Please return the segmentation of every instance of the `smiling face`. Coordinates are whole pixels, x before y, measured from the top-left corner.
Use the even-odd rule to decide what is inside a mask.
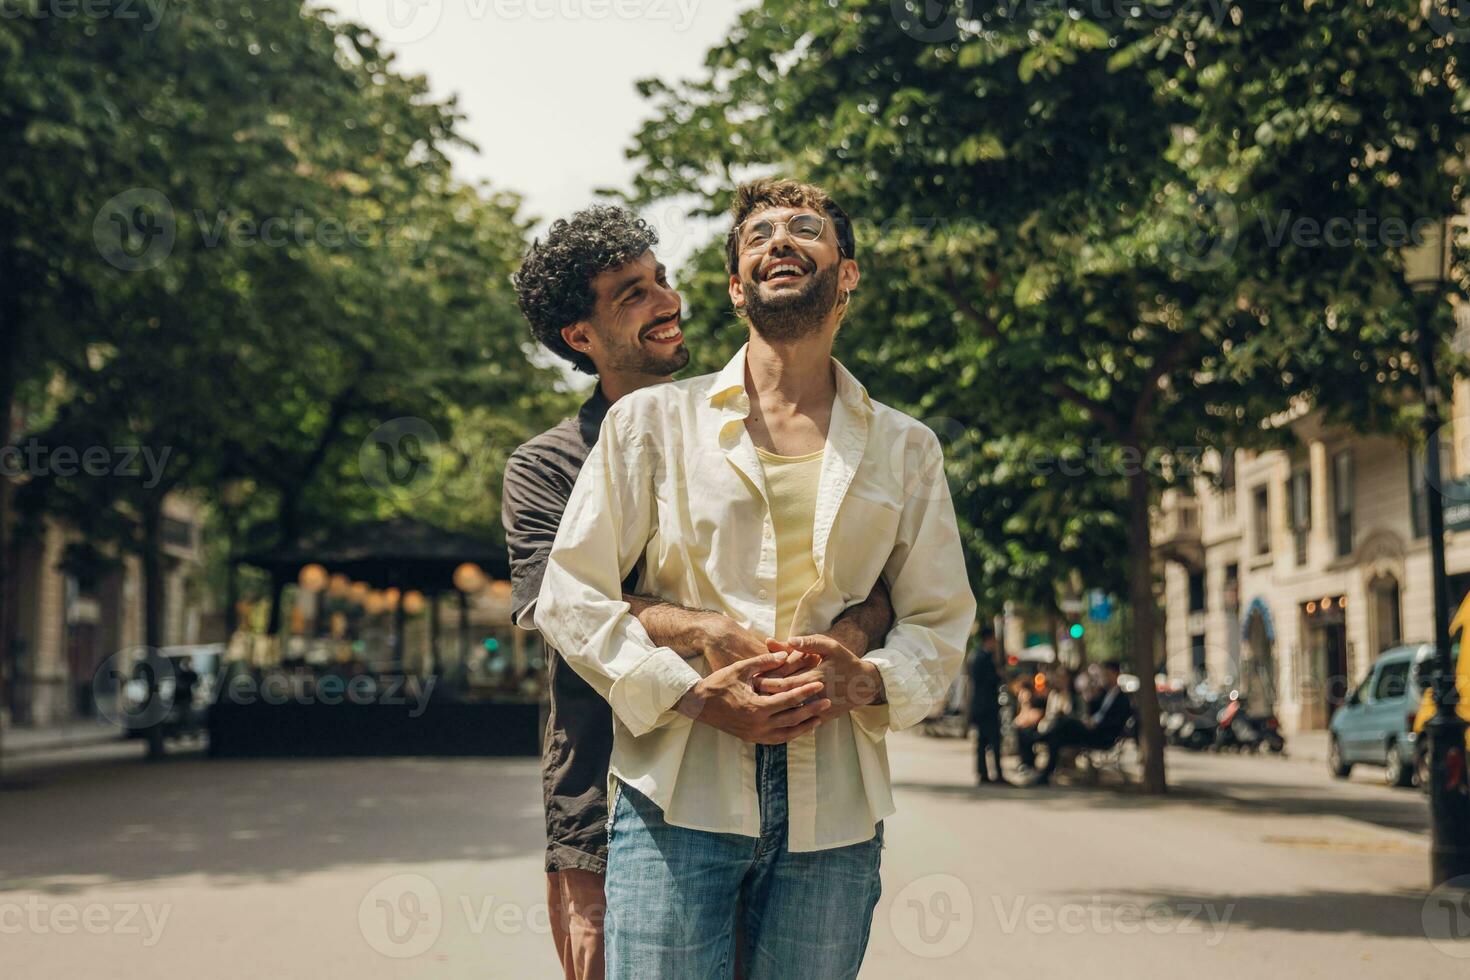
[[[746,312],[754,329],[765,339],[778,342],[798,340],[835,324],[842,293],[853,289],[858,279],[856,263],[841,256],[833,222],[820,212],[806,207],[773,206],[752,212],[741,225],[736,236],[738,263],[728,288],[735,307]],[[809,240],[814,218],[821,221],[820,235]]]
[[[665,378],[686,366],[690,358],[681,331],[681,297],[669,284],[665,268],[649,250],[632,261],[598,274],[591,283],[596,299],[592,317],[563,329],[562,334],[568,345],[590,357],[606,383],[610,374],[641,378]]]

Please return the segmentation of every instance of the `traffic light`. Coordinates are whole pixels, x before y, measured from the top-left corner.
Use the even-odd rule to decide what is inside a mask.
[[[488,637],[483,640],[483,645],[487,653],[493,654],[497,652],[500,646],[499,640],[494,637]]]
[[[1083,637],[1085,630],[1084,626],[1080,623],[1074,623],[1070,626],[1069,633],[1070,637],[1075,640],[1081,639]]]

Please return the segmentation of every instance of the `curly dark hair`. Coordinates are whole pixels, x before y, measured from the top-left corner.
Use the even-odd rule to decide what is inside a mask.
[[[596,375],[596,366],[588,356],[570,347],[561,336],[562,329],[592,316],[596,300],[591,281],[601,273],[627,264],[658,243],[658,235],[645,221],[623,207],[596,204],[553,223],[544,240],[534,240],[512,280],[517,293],[519,305],[538,341],[582,372]]]

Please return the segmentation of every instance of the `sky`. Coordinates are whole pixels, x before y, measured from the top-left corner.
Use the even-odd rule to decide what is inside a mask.
[[[698,76],[705,51],[725,38],[744,0],[325,0],[319,4],[376,30],[395,54],[400,74],[425,74],[436,97],[456,96],[467,120],[461,131],[479,147],[479,153],[455,155],[456,173],[466,181],[488,180],[496,189],[516,191],[525,199],[525,214],[541,219],[537,228],[594,200],[596,188],[630,186],[634,166],[623,154],[650,109],[634,90],[635,80],[654,75],[667,81]],[[679,208],[667,207],[646,215],[662,235],[660,257],[674,269],[702,240],[708,228],[688,223]]]

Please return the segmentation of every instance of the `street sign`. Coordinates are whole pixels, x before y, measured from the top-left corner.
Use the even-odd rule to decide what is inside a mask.
[[[1444,501],[1444,521],[1446,530],[1455,531],[1470,529],[1470,478],[1462,478],[1446,482],[1443,495]]]
[[[1089,618],[1098,623],[1105,623],[1110,620],[1112,611],[1112,601],[1110,596],[1101,589],[1093,589],[1088,594],[1088,612]]]

